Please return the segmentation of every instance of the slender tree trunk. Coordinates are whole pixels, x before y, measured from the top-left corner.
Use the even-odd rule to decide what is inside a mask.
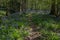
[[[9,14],[9,7],[7,6],[9,6],[6,2],[6,16],[10,15]]]
[[[10,15],[10,11],[7,7],[6,12],[6,16],[9,16]]]
[[[21,10],[24,14],[26,11],[26,0],[21,0]]]
[[[58,16],[58,5],[56,4],[56,0],[52,0],[51,9],[51,10],[50,14],[53,15]]]

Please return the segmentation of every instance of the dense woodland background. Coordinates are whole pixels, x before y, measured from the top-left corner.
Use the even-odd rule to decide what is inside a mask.
[[[0,0],[0,40],[27,40],[31,40],[29,39],[33,40],[60,40],[60,0]],[[36,37],[35,39],[33,34],[36,32],[40,34],[39,35],[35,34],[36,36]],[[32,32],[32,35],[33,36],[29,37],[30,38],[28,39],[29,38],[27,37],[31,35]],[[32,38],[34,39],[30,39]]]

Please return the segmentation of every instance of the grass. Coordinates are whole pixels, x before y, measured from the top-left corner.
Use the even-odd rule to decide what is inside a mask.
[[[2,17],[0,21],[0,36],[3,36],[1,37],[0,38],[2,40],[24,40],[24,36],[25,37],[29,35],[29,32],[28,32],[30,28],[29,29],[30,25],[29,27],[30,23],[28,20],[30,16],[31,18],[33,23],[35,23],[35,25],[39,25],[36,27],[40,27],[40,29],[36,31],[39,31],[40,32],[42,36],[40,37],[41,38],[36,40],[60,40],[60,36],[56,34],[60,32],[56,32],[60,30],[57,29],[60,29],[60,21],[59,21],[54,17],[47,15],[45,15],[33,13],[34,14],[29,14],[21,15],[19,14],[13,15],[6,17]],[[3,11],[3,13],[4,13],[4,12]],[[60,19],[59,18],[59,20],[60,20]]]
[[[4,16],[6,13],[6,11],[0,10],[0,16]]]

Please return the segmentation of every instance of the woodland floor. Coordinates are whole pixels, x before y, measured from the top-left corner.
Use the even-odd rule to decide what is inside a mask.
[[[47,15],[43,14],[31,13],[33,14],[30,13],[26,14],[22,14],[17,13],[7,16],[1,16],[0,19],[0,37],[1,35],[0,40],[16,40],[14,39],[19,40],[24,40],[24,37],[28,36],[30,32],[31,28],[30,27],[31,22],[29,22],[29,18],[31,15],[31,18],[32,22],[36,24],[38,26],[36,27],[40,29],[36,30],[42,34],[40,34],[41,36],[36,40],[60,40],[60,17],[56,17],[51,15],[45,14]]]

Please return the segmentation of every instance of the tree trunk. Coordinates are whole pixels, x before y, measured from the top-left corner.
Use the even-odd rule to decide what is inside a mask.
[[[8,15],[10,14],[8,5],[6,5],[6,16],[10,16]]]
[[[21,10],[24,14],[26,11],[26,0],[21,0]]]
[[[52,0],[51,9],[51,10],[50,14],[53,15],[58,16],[58,5],[56,4],[56,0]]]
[[[6,16],[9,16],[10,14],[10,12],[8,8],[6,11]]]

